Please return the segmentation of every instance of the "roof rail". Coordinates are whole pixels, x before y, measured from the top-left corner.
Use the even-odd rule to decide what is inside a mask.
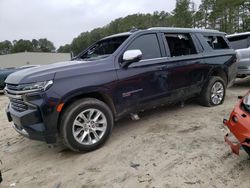
[[[134,32],[138,31],[140,29],[137,29],[134,25],[129,32],[133,33]]]
[[[180,31],[195,32],[209,32],[224,33],[217,30],[210,29],[194,28],[188,28],[172,27],[152,27],[147,29],[148,30],[162,30],[173,31],[177,32]],[[224,34],[226,34],[225,32]]]

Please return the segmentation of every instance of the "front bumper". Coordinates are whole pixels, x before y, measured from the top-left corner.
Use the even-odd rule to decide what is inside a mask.
[[[48,143],[55,143],[56,141],[57,126],[56,125],[57,115],[55,115],[53,108],[49,102],[47,105],[47,97],[44,97],[44,94],[28,94],[16,96],[11,94],[5,93],[6,96],[10,98],[10,102],[6,109],[6,114],[9,122],[12,122],[12,127],[20,134],[30,139],[44,141]]]

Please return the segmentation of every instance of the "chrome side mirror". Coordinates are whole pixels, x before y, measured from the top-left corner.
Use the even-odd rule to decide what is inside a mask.
[[[132,63],[140,61],[142,58],[142,54],[141,50],[137,49],[133,50],[128,50],[124,52],[122,60],[123,61],[122,63],[123,67],[128,66]]]

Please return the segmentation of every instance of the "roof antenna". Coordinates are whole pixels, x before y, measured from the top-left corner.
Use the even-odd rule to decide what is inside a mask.
[[[130,31],[132,33],[138,31],[138,29],[134,26],[133,26]]]

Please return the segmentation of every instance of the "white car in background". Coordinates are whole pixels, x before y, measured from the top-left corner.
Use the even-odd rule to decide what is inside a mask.
[[[239,58],[238,71],[237,77],[242,78],[243,78],[250,75],[250,32],[246,32],[242,33],[238,33],[230,35],[227,35],[228,40],[229,40],[232,47],[236,50],[238,58]]]

